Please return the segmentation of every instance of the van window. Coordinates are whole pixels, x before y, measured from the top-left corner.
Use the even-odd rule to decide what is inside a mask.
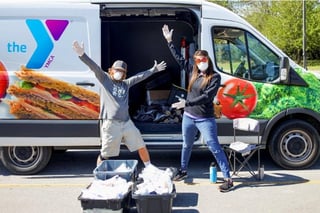
[[[214,27],[212,30],[214,47],[215,63],[220,71],[234,76],[251,80],[263,82],[276,82],[279,77],[279,65],[280,61],[278,56],[251,34],[240,29],[223,27]]]

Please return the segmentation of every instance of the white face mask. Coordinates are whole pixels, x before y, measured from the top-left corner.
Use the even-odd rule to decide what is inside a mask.
[[[199,62],[201,63],[197,64],[198,69],[203,72],[207,70],[208,66],[208,63],[206,62]]]
[[[123,75],[123,73],[118,71],[113,74],[113,78],[118,81],[122,79]]]

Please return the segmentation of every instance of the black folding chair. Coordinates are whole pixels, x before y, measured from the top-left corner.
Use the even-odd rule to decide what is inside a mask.
[[[263,147],[260,142],[260,126],[258,120],[253,119],[249,118],[238,118],[233,120],[234,139],[229,145],[225,145],[224,148],[227,154],[232,172],[233,170],[232,176],[234,175],[238,176],[240,171],[244,168],[247,168],[248,172],[254,177],[259,180],[262,180],[264,175],[264,170],[260,164],[260,151]],[[238,133],[242,131],[251,132],[258,137],[256,142],[251,142],[245,141],[237,139],[240,138]],[[255,171],[250,164],[251,159],[257,152],[258,158],[258,168],[256,172]],[[248,135],[242,138],[248,138]],[[257,171],[258,175],[255,175]]]

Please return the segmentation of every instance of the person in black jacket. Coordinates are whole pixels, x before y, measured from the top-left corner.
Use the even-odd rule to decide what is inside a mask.
[[[164,38],[167,40],[170,51],[180,66],[181,70],[185,70],[189,75],[190,82],[189,80],[187,99],[180,98],[178,102],[172,104],[172,107],[179,109],[184,108],[184,111],[182,123],[182,129],[183,141],[181,157],[181,167],[173,180],[180,181],[187,177],[188,164],[191,156],[192,149],[198,129],[216,160],[222,172],[224,179],[224,183],[218,187],[222,193],[229,191],[233,188],[233,182],[230,175],[230,167],[225,153],[220,146],[217,135],[217,127],[214,115],[213,100],[220,86],[221,78],[220,74],[213,70],[213,64],[206,50],[196,50],[193,57],[194,64],[188,63],[188,62],[175,47],[172,40],[173,29],[169,30],[168,26],[164,25],[162,29]]]

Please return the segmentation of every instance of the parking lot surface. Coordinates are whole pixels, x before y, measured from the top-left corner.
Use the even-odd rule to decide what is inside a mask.
[[[264,179],[260,182],[251,177],[247,171],[240,172],[240,177],[234,177],[235,187],[233,191],[226,193],[219,192],[217,188],[221,182],[222,175],[218,171],[218,184],[211,184],[209,180],[209,166],[212,160],[210,152],[193,152],[190,163],[189,176],[185,181],[175,182],[176,196],[173,200],[172,207],[172,213],[190,213],[235,212],[239,213],[256,212],[320,212],[319,198],[320,194],[320,162],[311,168],[304,170],[284,170],[278,167],[269,159],[267,154],[263,153],[262,159],[265,169]],[[84,212],[78,198],[82,190],[90,184],[94,178],[92,173],[98,151],[84,151],[72,150],[65,153],[56,153],[46,169],[37,175],[21,176],[11,175],[0,165],[0,211],[6,213],[31,212],[61,213]],[[160,167],[179,167],[180,151],[151,151],[152,163]],[[123,151],[117,159],[137,159],[137,154]],[[132,206],[129,213],[134,213],[138,211],[136,207]],[[139,161],[138,169],[144,168]]]

